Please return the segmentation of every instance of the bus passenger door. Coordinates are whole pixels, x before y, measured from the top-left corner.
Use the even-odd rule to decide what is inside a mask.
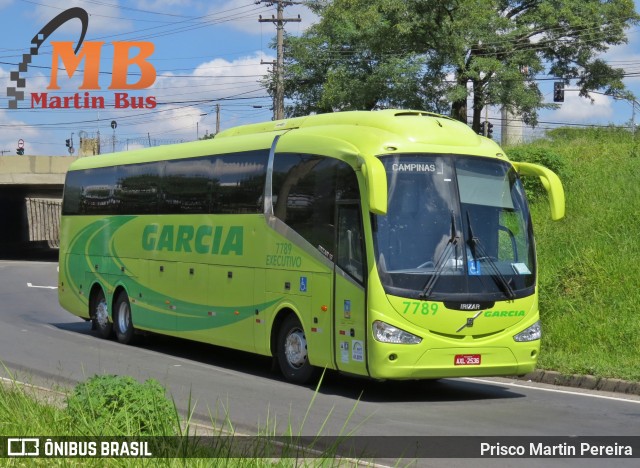
[[[339,370],[358,375],[368,375],[366,358],[367,354],[366,308],[365,279],[366,272],[363,247],[363,236],[360,204],[352,202],[338,202],[337,208],[336,237],[336,251],[334,311],[334,331],[335,335],[334,348],[336,365]]]

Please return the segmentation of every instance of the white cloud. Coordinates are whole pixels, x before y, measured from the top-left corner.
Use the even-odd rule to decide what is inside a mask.
[[[610,65],[615,68],[620,68],[624,70],[626,74],[634,72],[635,76],[626,76],[623,80],[628,87],[638,87],[640,84],[640,75],[638,72],[640,61],[640,33],[633,31],[629,36],[629,43],[613,47],[600,57]],[[639,89],[634,90],[637,94]]]
[[[156,97],[158,103],[172,102],[180,108],[168,111],[161,111],[167,107],[160,105],[156,108],[157,112],[150,116],[147,122],[140,121],[130,125],[123,120],[128,134],[145,134],[152,128],[151,137],[168,139],[183,138],[190,140],[215,131],[215,104],[218,99],[221,104],[223,115],[223,128],[247,122],[241,120],[236,122],[233,118],[240,118],[261,113],[261,109],[250,111],[252,104],[263,103],[264,100],[233,101],[230,105],[224,98],[237,97],[248,98],[268,95],[259,82],[262,76],[267,73],[268,66],[259,64],[261,60],[272,61],[275,57],[263,56],[260,52],[230,61],[222,58],[218,58],[201,64],[186,76],[163,73],[164,77],[158,77],[153,87],[147,90],[148,94]],[[239,102],[246,102],[244,115],[233,117],[233,110],[238,108]],[[188,105],[193,101],[209,101],[205,103]],[[264,120],[269,120],[269,111],[265,109],[266,115]],[[188,106],[182,108],[181,103]],[[143,119],[130,119],[137,121]]]
[[[614,115],[611,97],[593,93],[591,95],[592,101],[588,99],[579,97],[577,92],[569,91],[568,93],[565,89],[565,99],[560,108],[552,114],[553,120],[568,122],[597,122],[608,123]]]
[[[173,109],[163,112],[161,119],[154,120],[152,134],[152,138],[170,138],[183,136],[191,129],[193,134],[194,140],[196,135],[196,126],[200,119],[201,110],[196,107],[187,107],[189,108]],[[149,126],[148,124],[142,124],[135,126],[129,128],[132,130],[137,131],[137,133],[147,133]]]
[[[273,61],[274,57],[262,55],[259,51],[252,55],[243,57],[231,61],[221,58],[217,58],[208,62],[203,63],[196,67],[188,77],[179,76],[159,77],[150,91],[153,95],[155,91],[159,101],[171,100],[175,101],[196,100],[200,99],[213,100],[239,95],[246,96],[266,95],[266,91],[261,86],[259,82],[262,76],[267,75],[268,65],[261,65],[261,60],[268,61]]]
[[[35,128],[25,126],[25,122],[12,117],[11,112],[0,108],[0,150],[5,151],[9,151],[8,155],[15,155],[19,138],[25,141],[26,154],[35,154],[40,151],[34,142],[40,141],[39,133]]]

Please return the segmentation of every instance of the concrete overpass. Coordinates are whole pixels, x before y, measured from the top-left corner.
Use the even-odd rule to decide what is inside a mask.
[[[0,186],[10,185],[17,186],[35,186],[61,189],[64,184],[64,179],[69,166],[78,157],[62,156],[2,156],[0,159]]]
[[[0,156],[0,219],[4,227],[0,231],[0,254],[30,247],[57,247],[59,211],[65,176],[69,166],[77,158],[68,156],[11,156]]]

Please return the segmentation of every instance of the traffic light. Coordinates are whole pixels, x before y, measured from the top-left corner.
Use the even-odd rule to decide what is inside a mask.
[[[65,141],[66,143],[66,147],[70,148],[71,146],[72,148],[72,144],[70,139],[66,139]]]
[[[483,121],[480,126],[480,130],[479,134],[485,136],[489,138],[492,138],[493,132],[493,125],[492,123],[487,121]]]
[[[564,102],[564,83],[562,82],[554,82],[553,101],[556,102]]]
[[[18,155],[24,155],[24,147],[20,147],[16,149],[17,156]]]

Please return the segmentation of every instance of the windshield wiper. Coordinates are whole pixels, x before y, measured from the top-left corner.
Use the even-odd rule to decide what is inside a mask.
[[[457,232],[454,212],[450,210],[451,216],[451,235],[443,251],[435,264],[433,273],[423,288],[422,292],[417,296],[422,299],[425,299],[429,297],[433,289],[443,270],[451,251],[457,246],[459,239]]]
[[[487,254],[479,238],[474,235],[468,209],[466,213],[469,232],[469,241],[471,244],[472,253],[474,257],[473,261],[485,260],[488,264],[493,272],[492,277],[498,285],[502,287],[503,291],[510,300],[515,299],[516,295],[513,289],[503,275],[502,275],[493,259]],[[477,255],[478,252],[480,256]]]

